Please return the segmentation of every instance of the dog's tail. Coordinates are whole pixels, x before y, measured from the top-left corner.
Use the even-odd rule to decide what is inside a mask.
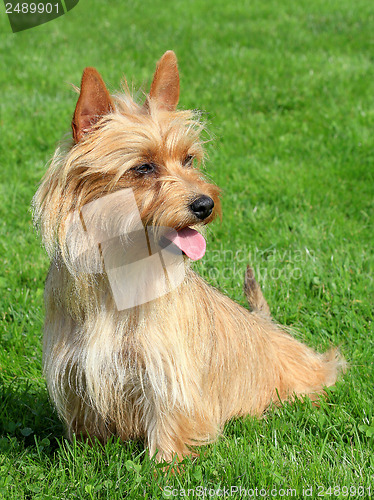
[[[246,270],[244,282],[244,292],[248,302],[250,310],[253,312],[257,312],[266,317],[270,319],[271,315],[270,309],[267,302],[262,293],[260,286],[257,282],[254,276],[254,272],[252,268],[248,265]]]

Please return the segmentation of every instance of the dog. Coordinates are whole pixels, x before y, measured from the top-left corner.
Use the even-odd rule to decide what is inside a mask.
[[[66,428],[68,437],[95,438],[105,444],[112,435],[124,441],[142,438],[155,460],[169,462],[197,452],[195,447],[217,439],[227,420],[244,415],[260,416],[271,404],[306,395],[315,398],[335,382],[344,364],[336,349],[320,355],[297,340],[272,320],[269,307],[251,269],[247,269],[244,287],[250,310],[237,304],[204,281],[191,267],[191,261],[203,257],[205,250],[204,227],[221,214],[219,188],[205,179],[199,167],[203,159],[202,121],[195,111],[177,110],[180,88],[175,52],[167,51],[157,63],[150,89],[143,104],[135,103],[126,85],[120,95],[110,95],[99,73],[93,68],[85,68],[72,123],[72,137],[58,148],[33,200],[34,218],[51,261],[45,288],[45,316],[43,351],[43,367],[50,396]],[[154,271],[156,259],[161,273]],[[137,243],[146,240],[146,249]]]

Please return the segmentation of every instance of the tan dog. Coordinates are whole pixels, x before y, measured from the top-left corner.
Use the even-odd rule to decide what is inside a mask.
[[[190,268],[190,259],[200,259],[206,250],[201,228],[213,220],[220,210],[218,188],[205,180],[197,167],[204,155],[199,135],[202,125],[193,112],[176,110],[179,97],[179,78],[175,54],[168,50],[159,61],[145,105],[137,105],[128,93],[110,96],[100,75],[94,68],[85,68],[73,121],[73,141],[57,150],[34,200],[35,218],[51,260],[45,293],[44,369],[50,395],[70,435],[95,436],[104,443],[113,434],[123,439],[144,438],[151,454],[157,453],[157,459],[170,461],[176,453],[178,459],[191,452],[190,447],[215,440],[227,420],[240,415],[259,415],[273,402],[291,399],[296,395],[316,395],[335,382],[342,363],[335,350],[321,356],[299,342],[272,322],[268,306],[251,272],[247,271],[245,289],[251,313],[210,286]],[[170,240],[164,255],[181,252],[184,278],[167,293],[158,289],[158,278],[151,268],[146,284],[142,278],[117,285],[123,288],[126,299],[137,298],[131,307],[118,307],[113,290],[113,264],[108,272],[108,257],[113,250],[105,249],[98,234],[115,235],[115,254],[133,253],[132,262],[137,251],[121,234],[139,231],[139,220],[144,230],[155,228],[154,241]],[[130,214],[120,194],[131,192],[139,215]],[[88,226],[94,227],[96,252],[87,250]],[[147,301],[141,297],[144,282],[147,290],[155,285],[156,296]],[[158,227],[170,228],[174,233],[158,235]],[[149,256],[153,253],[148,238]]]

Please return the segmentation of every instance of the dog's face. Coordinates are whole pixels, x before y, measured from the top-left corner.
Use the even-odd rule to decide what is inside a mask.
[[[67,245],[79,247],[78,240],[73,238],[72,221],[82,216],[83,211],[94,202],[99,201],[91,211],[93,225],[98,238],[103,230],[108,237],[139,230],[139,226],[152,226],[168,238],[167,229],[172,228],[173,238],[169,238],[174,243],[187,255],[193,259],[202,258],[205,250],[205,240],[196,230],[210,222],[220,213],[219,189],[205,180],[199,168],[204,155],[200,133],[203,126],[194,112],[176,110],[179,97],[179,78],[175,54],[169,51],[165,53],[158,63],[149,93],[143,106],[135,103],[128,91],[118,96],[110,96],[100,75],[94,68],[86,68],[83,74],[80,92],[72,123],[74,142],[58,149],[44,178],[34,198],[34,220],[39,226],[46,249],[51,257],[61,250],[65,258],[68,252],[63,250]],[[134,217],[128,215],[128,206],[116,196],[108,202],[108,195],[121,191],[131,195]],[[101,213],[97,214],[96,207],[100,207]]]
[[[75,209],[106,194],[125,188],[132,188],[143,224],[147,225],[171,227],[179,231],[187,227],[210,223],[220,211],[219,194],[218,188],[204,179],[198,167],[203,159],[203,148],[199,136],[202,126],[191,111],[176,111],[179,95],[179,78],[175,53],[168,51],[159,62],[152,83],[150,92],[143,106],[139,106],[128,96],[111,97],[97,71],[88,67],[83,74],[81,89],[72,124],[75,145],[71,152],[72,158],[69,178],[74,186],[75,196],[79,203]]]

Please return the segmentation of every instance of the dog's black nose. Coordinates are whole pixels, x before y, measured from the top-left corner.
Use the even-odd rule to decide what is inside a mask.
[[[203,220],[207,218],[212,212],[214,205],[214,201],[210,197],[203,195],[195,200],[189,207],[195,216],[201,220]]]

